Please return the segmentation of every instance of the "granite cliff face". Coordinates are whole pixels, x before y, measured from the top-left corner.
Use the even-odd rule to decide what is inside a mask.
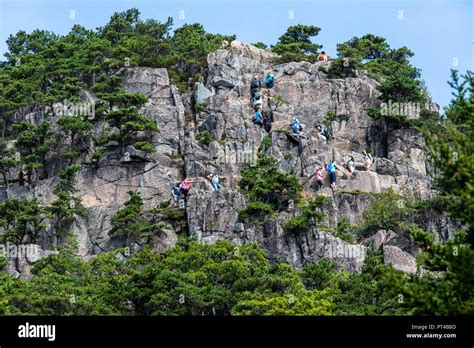
[[[171,221],[168,228],[148,242],[160,253],[173,246],[180,234],[192,236],[205,243],[213,243],[220,239],[227,239],[239,244],[256,242],[266,250],[270,258],[282,260],[299,267],[306,262],[316,262],[327,256],[351,271],[360,271],[367,247],[373,239],[376,246],[383,249],[386,261],[407,272],[416,271],[414,257],[416,251],[408,237],[389,231],[380,231],[368,239],[352,245],[336,237],[324,229],[312,228],[305,233],[293,234],[284,230],[282,223],[296,214],[296,208],[292,207],[262,225],[254,224],[239,220],[238,211],[246,205],[245,197],[238,187],[240,170],[254,159],[264,137],[270,137],[272,145],[266,152],[278,159],[281,170],[296,175],[304,188],[304,196],[309,197],[320,194],[330,197],[332,203],[325,210],[324,226],[333,228],[345,217],[352,225],[360,221],[375,194],[391,189],[402,194],[417,198],[430,198],[433,194],[431,187],[431,169],[426,160],[423,137],[413,128],[396,128],[384,121],[377,121],[367,116],[365,108],[377,104],[377,82],[359,73],[358,77],[341,79],[327,78],[325,63],[298,62],[276,65],[272,63],[273,53],[235,41],[227,47],[209,54],[207,75],[204,83],[196,84],[194,93],[182,93],[170,83],[166,69],[136,67],[120,70],[126,92],[142,92],[150,99],[140,112],[156,121],[161,131],[152,138],[157,153],[150,155],[129,145],[123,157],[111,151],[94,166],[90,165],[93,147],[77,161],[81,166],[77,186],[82,202],[89,215],[88,219],[77,217],[72,228],[79,242],[79,255],[86,257],[127,245],[134,251],[146,242],[140,239],[126,240],[109,236],[111,217],[122,208],[130,190],[141,192],[147,210],[170,198],[171,187],[186,176],[191,180],[191,188],[185,205],[188,228]],[[250,80],[257,74],[261,77],[272,72],[278,80],[274,88],[262,90],[264,110],[273,110],[273,120],[271,133],[252,123],[253,109],[249,99]],[[327,184],[317,193],[311,177],[319,166],[334,159],[340,164],[345,163],[351,155],[357,162],[357,172],[352,176],[341,164],[337,176],[337,187],[333,192]],[[10,196],[35,196],[42,202],[50,202],[54,197],[50,189],[56,181],[55,164],[51,159],[50,178],[39,182],[32,191],[13,186],[10,190]],[[452,233],[445,215],[434,212],[423,222],[427,229],[444,240]],[[295,115],[302,121],[304,138],[299,143],[287,135],[290,121]],[[335,139],[328,143],[317,140],[314,125],[322,123],[330,125]],[[27,276],[29,267],[34,261],[25,259],[11,265],[10,270]],[[370,171],[364,171],[362,151],[369,149],[376,159]],[[225,187],[215,192],[206,175],[218,172]],[[40,246],[44,253],[57,241],[45,235]],[[204,134],[213,138],[209,143],[198,141]],[[84,98],[95,98],[91,93],[84,93]],[[99,132],[102,125],[97,121],[95,131]]]

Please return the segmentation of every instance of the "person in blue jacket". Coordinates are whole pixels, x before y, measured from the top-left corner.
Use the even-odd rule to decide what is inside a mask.
[[[336,162],[334,159],[332,162],[327,165],[327,168],[329,175],[330,182],[331,188],[335,188],[336,184],[336,171],[337,167]]]

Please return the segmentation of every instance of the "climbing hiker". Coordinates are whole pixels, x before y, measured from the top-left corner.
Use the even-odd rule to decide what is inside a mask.
[[[187,195],[189,191],[190,187],[189,181],[185,178],[181,183],[180,187],[181,191],[183,193],[185,200],[187,197]]]
[[[291,129],[292,127],[293,133],[294,134],[299,135],[302,130],[302,127],[298,118],[293,118],[290,124]]]
[[[176,183],[172,190],[172,194],[173,200],[175,204],[175,207],[178,206],[180,198],[181,192],[180,187],[180,183]]]
[[[326,62],[328,61],[328,57],[323,50],[318,56],[317,60],[320,62]]]
[[[347,168],[352,175],[355,171],[355,167],[356,167],[354,158],[353,157],[352,155],[347,163]]]
[[[316,177],[317,191],[318,191],[324,186],[324,182],[323,178],[322,169],[323,169],[321,165],[316,171],[315,176]]]
[[[369,171],[373,163],[373,158],[370,153],[369,153],[364,150],[363,152],[364,156],[364,166],[368,172],[368,169]]]
[[[208,178],[210,179],[212,187],[213,187],[215,191],[219,190],[219,189],[223,188],[223,184],[222,186],[219,182],[219,178],[218,174],[214,173],[215,174],[209,174]]]
[[[268,109],[264,114],[264,118],[263,116],[264,122],[264,128],[267,133],[269,133],[272,127],[273,119],[273,111],[270,109]]]
[[[259,80],[257,75],[255,75],[251,82],[251,97],[253,98],[255,97],[255,93],[261,89],[262,85],[260,80]]]
[[[333,137],[331,131],[326,126],[322,125],[321,128],[323,136],[326,138],[326,142],[329,143],[330,143],[331,139],[333,139]]]
[[[260,126],[263,126],[263,117],[261,109],[259,108],[255,113],[255,114],[253,118],[253,123]]]
[[[265,80],[265,84],[267,89],[269,89],[273,87],[275,82],[275,78],[273,74],[268,73]]]
[[[318,124],[315,126],[316,130],[316,137],[319,141],[323,142],[327,142],[327,140],[326,136],[325,136],[321,125],[319,124]]]
[[[263,102],[263,98],[259,92],[256,92],[254,97],[253,100],[253,106],[255,110],[257,110],[262,107]]]
[[[332,189],[334,189],[336,185],[336,168],[337,170],[336,162],[334,159],[332,162],[328,164],[327,169],[329,173],[330,184]]]

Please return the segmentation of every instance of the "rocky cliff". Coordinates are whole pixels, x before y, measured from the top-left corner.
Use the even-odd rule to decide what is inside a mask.
[[[366,115],[366,108],[377,104],[377,82],[359,72],[358,77],[328,78],[326,63],[299,62],[276,65],[272,63],[273,53],[235,41],[227,47],[209,54],[207,75],[204,82],[196,84],[194,93],[182,93],[171,84],[166,69],[152,68],[125,68],[120,71],[126,91],[143,93],[150,99],[140,112],[156,121],[161,131],[152,138],[157,153],[149,154],[129,146],[123,156],[110,152],[95,165],[91,165],[93,145],[76,161],[81,165],[77,187],[89,218],[75,218],[73,229],[79,244],[79,255],[85,257],[127,245],[134,251],[146,242],[139,238],[127,239],[110,237],[111,218],[124,204],[130,190],[139,192],[143,197],[146,209],[154,208],[161,202],[169,200],[173,185],[186,177],[191,181],[191,189],[182,207],[186,210],[187,226],[172,220],[164,230],[147,242],[160,253],[174,245],[179,235],[189,235],[205,243],[213,243],[220,239],[227,239],[239,244],[256,242],[266,250],[270,258],[282,260],[299,267],[306,262],[316,262],[324,258],[330,258],[351,271],[360,271],[370,241],[383,250],[385,260],[401,270],[412,272],[416,269],[414,258],[416,250],[408,237],[391,231],[380,231],[370,238],[351,244],[334,236],[330,231],[344,218],[352,225],[360,222],[366,209],[377,194],[391,189],[403,195],[423,199],[432,197],[432,173],[423,150],[424,138],[413,128],[395,127],[386,121],[374,120]],[[330,198],[331,204],[324,208],[324,228],[314,227],[303,233],[289,233],[281,225],[298,212],[294,205],[261,225],[239,219],[239,210],[246,206],[246,198],[238,186],[241,170],[255,159],[264,139],[272,144],[265,151],[277,159],[281,170],[296,176],[304,187],[303,196],[310,197],[320,194]],[[273,113],[272,129],[269,133],[252,122],[253,109],[249,99],[250,81],[254,75],[264,76],[268,73],[274,74],[277,82],[273,89],[262,89],[264,109]],[[40,181],[31,191],[15,185],[10,190],[12,196],[36,197],[45,204],[55,198],[50,189],[57,180],[55,159],[50,159],[50,178]],[[318,166],[328,163],[333,158],[339,163],[336,190],[330,190],[328,183],[317,193],[312,177]],[[444,240],[451,235],[450,225],[444,214],[433,212],[422,222],[426,228]],[[328,143],[317,140],[315,125],[323,123],[331,127],[334,138]],[[296,139],[289,134],[289,121],[296,116],[302,121],[304,138]],[[24,260],[10,266],[10,271],[28,275],[29,266],[36,260]],[[215,192],[206,177],[210,173],[218,173],[225,188]],[[374,163],[370,171],[363,168],[363,150],[369,150],[374,156]],[[342,165],[352,155],[358,164],[355,175],[351,175]],[[41,244],[44,253],[57,242],[46,233]],[[97,134],[103,125],[98,121],[94,128]],[[95,98],[88,91],[83,98]],[[205,135],[211,139],[207,142],[200,139]]]

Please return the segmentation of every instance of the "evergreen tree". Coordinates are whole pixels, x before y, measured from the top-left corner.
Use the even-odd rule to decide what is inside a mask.
[[[286,33],[279,37],[279,42],[272,47],[272,51],[279,54],[281,56],[278,60],[278,62],[307,61],[314,61],[318,53],[322,46],[314,43],[309,38],[319,35],[320,28],[312,25],[303,25],[299,24],[294,26],[291,26],[287,29]]]
[[[4,138],[0,138],[0,172],[2,176],[3,181],[3,185],[5,189],[6,194],[6,198],[9,198],[9,193],[10,183],[12,179],[11,177],[12,173],[11,173],[14,168],[16,168],[19,162],[16,158],[16,152],[14,147],[9,147],[6,142]]]
[[[47,209],[54,219],[55,229],[56,235],[62,237],[67,235],[69,226],[73,221],[74,215],[77,214],[78,216],[87,217],[87,213],[82,204],[81,198],[74,195],[79,191],[75,188],[76,176],[80,169],[80,165],[74,164],[63,169],[59,174],[59,179],[52,191],[57,197]]]

